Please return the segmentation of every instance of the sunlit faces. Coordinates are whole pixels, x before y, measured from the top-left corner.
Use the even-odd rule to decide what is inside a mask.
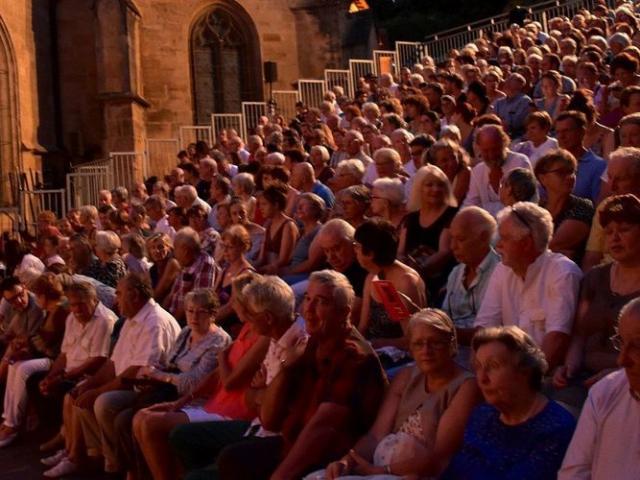
[[[338,321],[346,319],[349,312],[349,308],[340,308],[335,301],[332,287],[317,281],[311,281],[305,294],[302,306],[302,310],[307,332],[312,336],[317,335],[321,335],[331,330]]]
[[[411,329],[410,333],[409,348],[414,359],[422,371],[426,373],[441,370],[449,364],[453,355],[453,338],[451,334],[428,325],[418,324]]]
[[[436,207],[444,205],[447,193],[447,188],[445,183],[440,179],[433,175],[427,175],[423,181],[421,187],[421,192],[422,202],[425,204],[431,205]]]
[[[500,342],[495,341],[481,345],[475,353],[473,364],[478,384],[487,403],[495,406],[510,403],[514,388],[519,388],[523,381],[527,381],[527,374],[517,368],[516,361],[516,355]]]
[[[522,230],[523,226],[517,225],[512,217],[506,217],[498,227],[499,239],[496,245],[496,249],[501,256],[501,260],[504,265],[510,267],[518,266],[523,253],[528,245],[528,242],[532,241],[530,233],[523,235]]]
[[[335,270],[342,273],[348,269],[353,264],[355,257],[353,242],[345,238],[340,238],[331,234],[321,233],[319,239],[319,244],[323,251],[329,264]]]
[[[615,260],[621,262],[625,262],[633,261],[639,257],[640,253],[640,225],[624,222],[611,221],[604,229],[605,237],[605,243],[608,251]]]

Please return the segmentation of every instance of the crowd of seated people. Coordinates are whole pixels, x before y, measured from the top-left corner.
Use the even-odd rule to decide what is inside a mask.
[[[298,103],[296,118],[261,117],[246,139],[232,129],[220,130],[212,146],[203,141],[187,146],[165,177],[100,191],[96,204],[69,210],[62,219],[50,210],[37,213],[35,229],[5,236],[1,248],[4,275],[0,284],[0,389],[3,395],[0,446],[7,452],[41,432],[43,475],[50,478],[105,472],[127,480],[430,478],[457,480],[637,479],[640,468],[640,6],[620,0],[614,8],[601,1],[573,16],[516,24],[451,51],[448,59],[436,65],[430,57],[395,72],[359,78],[353,99],[336,85],[317,108]]]

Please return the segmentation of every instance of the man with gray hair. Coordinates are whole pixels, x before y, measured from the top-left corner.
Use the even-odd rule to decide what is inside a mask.
[[[263,426],[272,431],[281,432],[281,437],[270,439],[248,438],[240,443],[225,447],[219,454],[216,466],[220,478],[299,478],[316,466],[329,463],[347,453],[357,438],[368,430],[375,419],[387,382],[379,361],[371,346],[350,322],[353,289],[345,276],[335,271],[323,270],[311,275],[302,310],[309,339],[305,349],[289,349],[281,370],[264,392],[261,413]],[[247,462],[247,453],[252,460]]]
[[[527,202],[519,202],[500,211],[498,215],[498,228],[499,238],[497,249],[501,256],[501,262],[495,269],[490,279],[485,296],[473,326],[477,328],[505,325],[516,325],[529,334],[541,347],[545,354],[551,369],[562,362],[568,346],[576,309],[578,293],[582,272],[573,262],[563,255],[551,252],[548,247],[553,231],[553,221],[549,212],[535,204]]]
[[[344,189],[354,185],[358,185],[362,184],[365,171],[364,166],[360,160],[354,159],[348,159],[340,161],[337,166],[334,177],[329,180],[328,184],[334,193],[336,193]]]
[[[526,80],[521,74],[513,73],[506,80],[504,89],[507,96],[496,101],[495,106],[495,112],[502,120],[508,133],[514,140],[519,138],[524,134],[526,117],[530,114],[532,99],[523,92],[526,85]]]
[[[479,206],[495,216],[503,206],[499,194],[501,181],[506,177],[509,172],[515,168],[525,168],[532,170],[531,164],[525,155],[509,151],[510,138],[500,126],[492,125],[485,125],[477,131],[475,139],[475,148],[483,161],[474,166],[471,172],[469,190],[462,206]]]
[[[184,299],[189,291],[200,288],[212,288],[215,282],[216,265],[214,259],[202,250],[200,238],[197,232],[188,226],[177,232],[174,239],[174,254],[182,269],[178,277],[175,281],[169,295],[165,301],[165,308],[183,325],[185,320]]]
[[[364,151],[365,139],[361,132],[354,130],[350,130],[344,136],[344,140],[345,149],[350,158],[354,158],[360,160],[366,167],[374,161]]]
[[[206,202],[199,197],[197,191],[195,187],[191,185],[183,185],[176,188],[174,193],[175,197],[176,204],[180,207],[186,210],[193,206],[198,205],[202,206],[208,214],[211,210],[211,206]]]

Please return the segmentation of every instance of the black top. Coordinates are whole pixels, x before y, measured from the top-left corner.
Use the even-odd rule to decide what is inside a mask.
[[[343,273],[348,280],[351,284],[354,290],[356,297],[362,298],[363,295],[364,285],[368,272],[356,261],[354,261],[349,268],[346,269]]]
[[[448,207],[435,222],[425,228],[420,225],[420,211],[409,213],[405,218],[405,225],[407,230],[405,252],[412,256],[431,255],[439,250],[440,235],[444,229],[449,228],[451,222],[457,212],[457,207]]]

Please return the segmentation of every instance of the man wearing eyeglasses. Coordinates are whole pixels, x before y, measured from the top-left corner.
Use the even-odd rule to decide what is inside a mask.
[[[617,361],[621,369],[614,372],[603,378],[590,389],[588,398],[584,406],[575,432],[558,475],[558,480],[617,479],[623,480],[638,478],[640,455],[640,436],[637,429],[640,424],[640,299],[636,298],[623,307],[620,313],[616,335],[611,338],[615,349],[619,352]]]
[[[531,202],[519,202],[500,211],[498,215],[498,237],[497,250],[501,257],[501,262],[492,273],[484,299],[475,320],[474,327],[486,327],[506,325],[515,325],[525,331],[538,343],[545,354],[550,370],[561,363],[568,347],[576,309],[579,286],[583,274],[576,264],[563,255],[551,252],[548,247],[553,231],[553,221],[548,211]]]
[[[44,319],[43,311],[37,305],[34,297],[17,277],[8,277],[2,281],[1,285],[3,298],[7,305],[4,315],[4,326],[0,341],[0,350],[4,355],[0,367],[0,380],[6,377],[9,358],[12,352],[20,350],[27,345],[28,339],[38,331]]]

